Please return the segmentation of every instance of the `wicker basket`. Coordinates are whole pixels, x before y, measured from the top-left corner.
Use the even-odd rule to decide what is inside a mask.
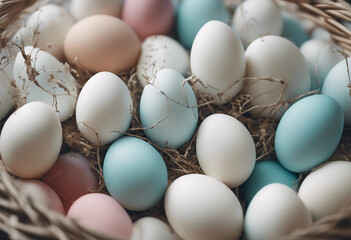
[[[0,239],[30,240],[37,239],[119,239],[84,228],[74,221],[48,209],[42,206],[39,201],[11,176],[6,171],[1,164],[0,171]],[[310,20],[329,31],[333,40],[343,48],[351,52],[351,31],[337,21],[342,20],[351,22],[351,6],[343,0],[277,0],[278,4],[297,15]],[[244,114],[248,111],[247,102],[249,98],[246,93],[242,92],[229,103],[220,107],[207,104],[205,100],[200,98],[198,100],[201,104],[199,111],[199,120],[201,121],[210,114],[216,112],[226,113],[239,119],[250,131],[254,139],[259,159],[274,156],[274,136],[277,123],[271,119],[251,118]],[[308,228],[296,230],[284,239],[351,239],[351,202],[338,213],[321,219]],[[91,158],[92,166],[100,176],[100,187],[99,192],[106,192],[101,171],[102,160],[107,148],[92,146],[82,138],[73,118],[63,124],[64,141],[62,152],[77,151]],[[169,181],[171,182],[179,176],[189,173],[202,173],[195,156],[194,145],[196,134],[189,144],[178,151],[169,149],[159,149],[166,163],[169,173]],[[13,34],[12,27],[13,22],[37,0],[0,0],[0,30],[1,48],[6,46],[6,37]],[[333,158],[351,161],[351,129],[345,129],[342,141]],[[122,76],[132,94],[135,107],[137,105],[141,92],[136,79],[135,69],[133,71]],[[128,212],[133,220],[146,216],[155,216],[166,221],[162,203],[152,209],[144,212]],[[147,140],[140,129],[137,113],[133,118],[132,127],[127,134],[140,137]],[[81,83],[87,80],[91,74],[79,70],[72,67],[72,72]],[[238,1],[224,0],[225,4],[230,7]],[[240,199],[242,195],[240,187],[233,190]],[[189,77],[190,82],[195,77]],[[4,122],[0,122],[1,129]],[[241,203],[245,209],[245,202]]]

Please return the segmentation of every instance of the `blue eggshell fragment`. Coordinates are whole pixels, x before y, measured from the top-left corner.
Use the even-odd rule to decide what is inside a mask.
[[[159,152],[150,144],[138,138],[132,137],[122,137],[111,145],[106,154],[103,166],[103,174],[106,186],[109,193],[114,198],[124,207],[130,210],[141,211],[148,209],[156,205],[162,198],[165,192],[167,186],[168,180],[167,168]]]
[[[178,7],[176,19],[177,29],[180,40],[183,45],[188,49],[190,49],[197,33],[204,24],[212,20],[216,20],[224,22],[228,22],[230,18],[229,12],[224,5],[221,0],[182,0]]]
[[[252,173],[248,179],[243,186],[245,198],[249,204],[253,198],[258,191],[265,186],[272,183],[280,183],[285,185],[295,190],[296,190],[297,186],[297,180],[299,175],[289,171],[282,166],[278,161],[270,160],[257,161],[254,169]]]
[[[281,164],[290,171],[299,173],[310,170],[328,160],[336,149],[341,139],[344,125],[344,116],[342,108],[337,101],[330,97],[325,95],[312,95],[298,101],[287,110],[280,121],[276,131],[275,142],[275,149],[277,157]]]

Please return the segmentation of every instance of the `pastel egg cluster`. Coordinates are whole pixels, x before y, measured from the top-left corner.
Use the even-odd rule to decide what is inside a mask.
[[[273,0],[247,0],[235,6],[233,16],[221,0],[124,0],[70,0],[61,5],[46,4],[26,18],[26,22],[0,51],[0,118],[4,123],[1,130],[0,147],[1,158],[8,172],[17,177],[33,192],[39,195],[46,206],[77,221],[84,226],[111,236],[137,240],[162,240],[166,239],[205,240],[240,239],[243,235],[250,240],[279,239],[297,229],[310,226],[314,221],[336,212],[350,199],[351,163],[346,161],[330,161],[341,142],[345,127],[351,125],[350,60],[339,53],[344,51],[326,35],[320,37],[317,29],[310,35],[305,28],[306,22],[287,13]],[[274,143],[274,151],[268,160],[257,151],[257,136],[243,118],[253,121],[266,121],[275,126],[275,135],[269,137]],[[172,179],[167,154],[183,152],[191,147],[200,170]],[[85,145],[101,150],[95,159],[84,149],[66,150],[73,145],[63,141],[63,131],[70,123]],[[154,217],[143,217],[133,223],[129,213],[150,210],[161,205],[169,224]],[[233,106],[240,100],[245,104],[245,113],[236,109],[223,113],[225,106]],[[205,106],[211,109],[211,114],[203,110]],[[301,173],[308,175],[301,183]]]

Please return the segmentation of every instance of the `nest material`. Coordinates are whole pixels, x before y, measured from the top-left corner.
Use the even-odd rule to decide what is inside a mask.
[[[74,221],[49,210],[45,207],[38,205],[35,197],[25,192],[2,167],[0,173],[0,227],[1,231],[0,238],[23,239],[115,239],[82,227]],[[289,105],[281,99],[271,106],[251,106],[252,97],[245,93],[245,88],[229,103],[222,106],[212,105],[210,100],[198,94],[199,112],[199,121],[214,113],[223,113],[233,116],[241,121],[248,129],[252,135],[255,143],[258,159],[275,158],[274,143],[275,130],[278,123],[272,118],[254,118],[247,113],[253,108],[259,108],[263,110],[270,108],[273,113],[282,107]],[[295,13],[315,22],[329,31],[333,39],[343,48],[351,51],[351,32],[336,21],[341,19],[351,22],[351,7],[345,1],[339,0],[334,1],[312,0],[278,0],[279,4],[288,9],[294,9]],[[136,109],[140,100],[141,90],[134,71],[123,74],[122,78],[130,89],[134,105],[132,128],[125,134],[141,138],[154,145],[161,153],[167,166],[170,182],[182,175],[190,173],[202,173],[196,158],[195,147],[196,133],[189,143],[179,150],[159,148],[149,141],[144,135]],[[295,231],[285,239],[351,239],[351,203],[337,214],[321,219],[308,228]],[[74,151],[79,152],[91,159],[92,167],[98,174],[100,187],[97,192],[106,192],[102,172],[102,163],[107,147],[97,147],[92,145],[83,138],[79,132],[74,117],[63,124],[64,143],[61,152]],[[36,2],[35,0],[2,0],[0,4],[0,29],[2,46],[5,46],[8,30],[13,22],[17,19],[26,8]],[[350,161],[351,155],[351,137],[349,129],[345,129],[342,141],[332,159]],[[163,205],[160,203],[149,211],[139,212],[128,212],[133,220],[146,216],[154,216],[166,221]],[[72,67],[71,72],[77,78],[80,89],[90,76],[88,72]],[[273,81],[282,83],[282,95],[286,86],[284,80],[265,78],[261,78],[260,81]],[[245,204],[240,187],[234,190],[245,210]],[[185,80],[192,85],[199,80],[192,76]],[[235,1],[227,0],[226,4],[230,6]],[[317,92],[310,92],[311,95]],[[250,79],[241,79],[245,81]]]

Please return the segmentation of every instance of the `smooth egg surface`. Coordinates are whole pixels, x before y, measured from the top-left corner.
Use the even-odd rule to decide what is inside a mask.
[[[2,129],[0,139],[0,150],[2,159],[8,171],[21,178],[35,178],[40,177],[48,171],[54,164],[59,154],[62,143],[62,129],[60,120],[53,110],[47,104],[40,102],[31,102],[16,110],[6,121]]]
[[[131,70],[137,63],[140,53],[141,45],[137,35],[128,25],[121,20],[115,17],[107,15],[95,15],[83,19],[76,23],[67,33],[64,42],[64,53],[69,62],[93,72],[109,71],[117,74],[123,72]]]
[[[225,185],[221,182],[209,176],[198,174],[189,174],[180,177],[173,181],[167,190],[164,202],[165,210],[168,221],[177,234],[184,240],[210,240],[215,239],[219,240],[232,239],[239,239],[242,232],[243,224],[243,212],[240,204],[234,193]]]
[[[342,109],[336,100],[326,95],[312,95],[298,101],[289,108],[280,121],[276,130],[275,141],[275,150],[279,161],[284,167],[293,172],[302,172],[310,170],[329,159],[336,149],[340,142],[344,126],[344,115]]]

